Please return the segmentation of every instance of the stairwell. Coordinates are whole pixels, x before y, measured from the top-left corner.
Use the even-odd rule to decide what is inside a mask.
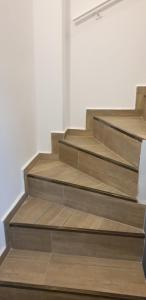
[[[59,300],[68,299],[75,300],[84,299],[88,300],[97,299],[101,300],[124,299],[146,299],[146,285],[143,266],[144,248],[145,235],[144,231],[145,205],[140,203],[138,199],[138,190],[139,168],[142,141],[146,139],[145,101],[143,97],[138,96],[135,110],[88,110],[86,130],[69,129],[63,134],[52,134],[52,154],[41,154],[29,165],[24,174],[26,190],[25,196],[6,221],[6,231],[8,244],[7,253],[0,265],[0,300],[23,300],[27,299],[36,300]]]

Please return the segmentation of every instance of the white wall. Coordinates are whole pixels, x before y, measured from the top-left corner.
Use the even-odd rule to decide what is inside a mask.
[[[51,1],[45,0],[0,0],[0,102],[1,106],[0,115],[0,155],[1,159],[0,166],[0,226],[0,254],[5,245],[3,221],[9,212],[19,200],[24,191],[24,186],[22,170],[23,166],[35,155],[39,152],[51,152],[51,141],[50,136],[52,131],[61,131],[68,127],[69,121],[69,82],[70,74],[69,70],[70,54],[69,32],[70,18],[70,0],[55,0]]]
[[[67,63],[68,59],[68,38],[65,26],[68,21],[64,19],[68,17],[66,12],[66,8],[69,12],[68,4],[69,0],[55,0],[51,1],[45,0],[34,0],[34,12],[35,56],[35,73],[36,95],[37,103],[38,145],[39,152],[46,152],[51,151],[51,142],[50,135],[52,131],[62,131],[67,126],[69,113],[69,108],[67,104],[68,90],[68,86],[65,81],[69,72]]]
[[[63,24],[63,35],[62,33],[63,39],[63,130],[65,130],[69,127],[70,121],[70,59],[71,61],[70,52],[70,27],[70,19],[71,17],[70,12],[71,14],[70,0],[62,0],[62,6],[63,4],[62,11],[63,9],[62,15],[63,21],[62,26]]]
[[[145,0],[124,0],[102,13],[102,18],[97,21],[93,18],[76,27],[71,21],[71,84],[70,107],[70,126],[75,127],[84,127],[85,123],[85,110],[88,108],[134,108],[135,102],[135,91],[136,85],[141,85],[146,83],[146,61],[145,57],[146,49],[146,17],[145,19],[146,4]],[[71,0],[71,18],[75,17],[102,1],[103,0]]]
[[[2,221],[4,217],[20,197],[24,190],[23,183],[23,179],[21,170],[23,166],[36,152],[35,108],[34,101],[33,68],[33,4],[32,0],[0,0],[0,254],[5,245],[4,238],[3,224]]]

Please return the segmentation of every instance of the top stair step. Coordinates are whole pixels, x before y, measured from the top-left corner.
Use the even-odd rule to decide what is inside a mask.
[[[146,138],[146,121],[144,121],[142,117],[136,117],[111,116],[107,116],[103,115],[99,117],[95,116],[93,118],[93,133],[95,137],[103,143],[109,148],[134,166],[139,169],[140,158],[141,152],[141,147],[143,139]]]
[[[125,134],[126,134],[130,137],[139,141],[145,140],[146,138],[146,122],[143,118],[142,116],[101,116],[96,116],[95,114],[94,118],[95,120],[99,120],[112,127],[120,131]]]

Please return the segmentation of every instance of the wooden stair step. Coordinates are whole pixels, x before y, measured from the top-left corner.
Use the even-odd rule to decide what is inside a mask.
[[[93,119],[96,115],[96,117],[105,116],[115,116],[119,117],[136,116],[141,116],[142,114],[141,110],[134,109],[130,110],[132,109],[125,110],[127,109],[122,110],[116,109],[112,110],[102,109],[87,109],[86,114],[86,127],[88,131],[92,131],[93,127]]]
[[[144,120],[140,117],[124,117],[118,116],[120,117],[114,116],[105,116],[104,114],[99,117],[94,116],[93,121],[93,134],[96,139],[101,141],[103,143],[109,148],[125,159],[127,161],[133,165],[139,171],[139,167],[141,152],[142,139],[138,134],[139,131],[136,131],[136,128],[138,128],[138,125],[136,127],[136,121],[139,125],[139,122],[142,122],[141,126],[143,131],[143,126]],[[144,127],[145,129],[145,125],[144,123]]]
[[[102,299],[108,297],[111,299],[140,299],[146,299],[146,285],[142,265],[138,262],[125,260],[103,259],[92,257],[69,255],[65,255],[52,253],[48,253],[36,251],[32,251],[16,250],[12,249],[3,262],[0,268],[0,298],[8,300],[8,296],[12,297],[14,292],[14,288],[23,291],[27,290],[27,295],[29,295],[29,290],[32,289],[36,295],[40,289],[44,293],[48,293],[48,300],[49,298],[49,292],[55,291],[53,293],[62,292],[64,294],[68,294],[68,299],[74,299],[79,295],[92,295],[97,299],[103,297]],[[15,293],[15,300],[18,300],[20,294]],[[70,298],[70,292],[74,297],[75,298]]]
[[[106,184],[100,180],[97,179],[92,176],[86,174],[86,173],[79,170],[59,160],[47,160],[39,159],[35,164],[28,172],[28,177],[34,178],[38,178],[58,183],[60,183],[72,186],[83,189],[97,192],[105,194],[109,194],[114,196],[116,197],[120,197],[123,199],[128,200],[133,202],[137,202],[136,198],[131,197],[115,188],[110,185]]]
[[[93,136],[92,135],[88,136],[84,135],[83,136],[75,135],[75,131],[74,134],[74,135],[67,134],[64,140],[64,142],[65,142],[77,148],[92,154],[96,156],[96,155],[107,160],[122,166],[124,166],[132,170],[136,170],[137,172],[137,168],[131,163],[127,161],[122,157],[102,143]]]
[[[142,116],[103,116],[105,115],[98,117],[94,116],[97,120],[99,119],[112,126],[113,126],[113,128],[117,129],[135,139],[139,141],[145,140],[146,138],[146,122]]]
[[[125,160],[115,153],[109,149],[103,144],[91,136],[89,137],[85,136],[81,137],[76,136],[72,136],[66,135],[65,140],[59,141],[59,157],[62,162],[66,163],[91,176],[104,182],[104,183],[114,187],[132,198],[136,198],[138,193],[138,169],[125,162]]]
[[[54,180],[49,181],[43,177],[35,177],[30,175],[26,177],[27,179],[28,193],[33,197],[39,198],[50,201],[50,199],[57,203],[65,205],[72,208],[76,209],[112,220],[118,221],[118,222],[126,224],[143,229],[144,227],[145,210],[145,206],[135,202],[131,201],[127,201],[127,199],[110,193],[105,193],[102,191],[92,190],[92,191],[88,188],[57,182],[52,181]]]
[[[142,229],[122,223],[112,220],[81,211],[82,210],[75,209],[53,202],[50,196],[50,201],[38,198],[33,198],[35,197],[28,196],[24,203],[21,206],[13,218],[10,223],[11,226],[21,225],[25,224],[26,225],[31,225],[38,226],[36,225],[45,226],[51,228],[79,230],[79,229],[86,230],[98,232],[106,232],[134,236],[144,237],[144,232]]]
[[[9,225],[9,235],[12,248],[40,251],[51,251],[65,254],[93,256],[98,257],[124,259],[141,261],[142,259],[144,246],[144,232],[142,228],[135,227],[106,218],[89,213],[84,212],[78,209],[73,209],[65,205],[59,204],[51,200],[34,197],[29,196],[16,213]]]

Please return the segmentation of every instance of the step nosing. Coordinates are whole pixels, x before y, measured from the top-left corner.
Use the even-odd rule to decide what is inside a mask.
[[[15,228],[23,228],[27,229],[31,228],[31,229],[50,230],[55,231],[72,232],[81,233],[92,234],[97,235],[95,234],[102,235],[118,236],[125,237],[129,238],[127,237],[144,238],[145,236],[145,234],[141,232],[138,233],[138,232],[115,231],[98,229],[77,228],[73,227],[66,227],[51,225],[34,224],[14,222],[10,222],[10,227]]]
[[[138,173],[138,169],[125,163],[123,163],[108,157],[100,154],[98,154],[89,150],[83,148],[79,146],[77,146],[69,142],[62,140],[60,140],[59,143],[66,145],[73,148],[89,154],[102,160],[104,160],[117,165],[124,168],[132,171],[136,173]]]
[[[115,194],[111,192],[105,191],[99,189],[91,188],[93,187],[88,187],[81,185],[76,184],[74,183],[62,181],[58,179],[51,178],[44,176],[35,174],[31,174],[31,172],[30,172],[26,175],[31,178],[35,178],[44,181],[42,180],[54,183],[61,184],[67,186],[71,186],[71,187],[83,190],[90,191],[94,193],[98,193],[104,195],[109,195],[107,196],[112,197],[120,199],[131,202],[136,204],[137,202],[138,204],[137,199],[129,197],[125,195],[119,194]]]
[[[128,136],[140,142],[141,142],[145,139],[141,137],[132,133],[131,133],[124,129],[118,126],[113,124],[109,121],[103,120],[102,118],[94,116],[93,119],[97,121],[99,121],[108,126]]]
[[[32,284],[24,282],[19,282],[2,281],[1,279],[0,283],[0,287],[14,288],[21,289],[21,290],[24,289],[32,291],[36,291],[34,290],[45,292],[55,292],[53,293],[59,292],[63,294],[73,295],[92,296],[104,296],[104,298],[112,300],[117,300],[117,296],[119,300],[122,300],[126,298],[128,300],[144,300],[144,296],[132,295],[132,292],[130,296],[128,293],[123,294],[112,291],[100,291],[90,290],[88,289],[86,290],[82,288],[74,288],[58,286],[40,284],[36,283]]]

